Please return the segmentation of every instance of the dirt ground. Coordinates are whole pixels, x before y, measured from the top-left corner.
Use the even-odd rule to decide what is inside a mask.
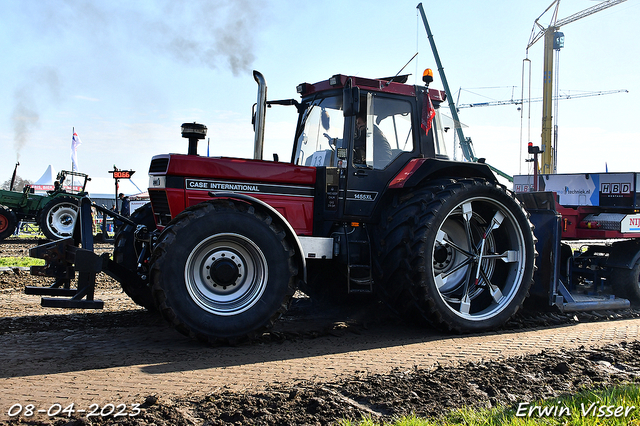
[[[97,297],[105,301],[104,311],[58,310],[39,306],[39,297],[23,295],[24,285],[49,286],[50,280],[34,277],[24,270],[0,270],[0,348],[0,424],[74,425],[93,424],[153,425],[330,425],[344,418],[357,420],[364,416],[383,422],[400,415],[437,416],[462,406],[492,407],[500,404],[515,407],[518,403],[573,393],[583,388],[598,388],[635,381],[640,373],[639,309],[573,314],[525,311],[508,323],[502,332],[475,336],[444,336],[432,330],[418,330],[393,318],[381,305],[371,303],[355,309],[319,309],[302,295],[295,299],[291,309],[275,328],[257,341],[230,348],[206,348],[175,333],[159,317],[136,306],[119,289],[118,284],[103,275],[99,275]],[[120,415],[104,416],[75,413],[71,416],[12,416],[18,404],[57,409],[79,402],[96,400],[103,414],[109,400]],[[10,239],[0,246],[0,257],[25,256],[35,242],[18,242]],[[591,329],[593,336],[583,341],[572,337],[580,326],[585,334]],[[519,345],[527,349],[526,354],[510,356]],[[146,386],[144,379],[157,373]],[[476,341],[479,350],[470,356]],[[68,392],[75,392],[73,397],[63,399]],[[563,337],[568,344],[555,344]]]

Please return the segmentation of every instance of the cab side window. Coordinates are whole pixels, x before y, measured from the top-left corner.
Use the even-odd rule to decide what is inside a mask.
[[[354,155],[353,162],[356,167],[367,167],[375,169],[385,169],[400,153],[413,151],[414,145],[411,123],[411,106],[409,102],[377,96],[370,94],[361,101],[361,112],[356,116],[354,134]]]

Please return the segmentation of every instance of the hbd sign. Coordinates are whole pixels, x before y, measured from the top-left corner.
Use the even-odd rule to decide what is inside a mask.
[[[599,205],[605,207],[630,207],[633,205],[635,196],[635,174],[629,173],[610,173],[600,174],[600,186]]]
[[[631,193],[631,183],[602,183],[600,190],[601,194],[618,194],[622,195]]]

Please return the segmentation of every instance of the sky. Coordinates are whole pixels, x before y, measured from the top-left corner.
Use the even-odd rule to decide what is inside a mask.
[[[193,121],[207,125],[210,155],[250,158],[253,154],[252,108],[258,92],[251,70],[261,71],[267,81],[268,99],[299,99],[295,87],[302,82],[315,83],[338,73],[366,77],[393,76],[417,53],[403,73],[412,73],[408,83],[420,84],[423,68],[434,68],[435,78],[431,88],[443,88],[417,7],[418,1],[338,0],[317,1],[177,0],[61,0],[53,3],[36,0],[2,0],[3,12],[0,17],[0,48],[4,58],[0,73],[0,183],[10,179],[17,161],[19,176],[36,182],[50,164],[58,171],[71,169],[71,142],[74,129],[82,142],[77,151],[79,171],[105,181],[113,167],[136,171],[133,182],[146,189],[148,165],[155,154],[187,153],[188,141],[180,136],[180,124]],[[639,0],[627,1],[564,26],[565,46],[559,53],[559,92],[569,94],[626,89],[624,93],[558,101],[558,173],[640,172],[635,156],[640,140],[640,128],[636,125],[640,91]],[[543,40],[526,49],[535,22],[552,0],[513,1],[509,0],[451,0],[422,3],[455,101],[461,104],[506,100],[521,97],[524,58],[531,60],[531,97],[542,97]],[[473,140],[476,155],[508,174],[529,173],[531,165],[523,161],[527,141],[540,145],[541,102],[522,112],[512,105],[460,109],[465,135]],[[277,152],[281,160],[290,158],[296,119],[295,108],[278,106],[266,110],[265,159]],[[598,4],[590,0],[561,0],[558,12],[559,20]],[[549,12],[539,19],[545,28],[552,21]],[[207,141],[200,141],[199,155],[207,155]]]

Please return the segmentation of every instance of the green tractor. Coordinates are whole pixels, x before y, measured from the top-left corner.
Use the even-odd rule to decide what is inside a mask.
[[[22,192],[0,190],[0,241],[12,235],[21,221],[35,221],[45,236],[52,240],[56,240],[69,237],[73,234],[75,223],[79,208],[80,199],[86,195],[86,184],[90,179],[87,174],[69,171],[61,171],[57,175],[53,191],[47,191],[47,195],[35,195],[32,186],[26,185]],[[69,176],[77,176],[83,180],[81,192],[69,192],[64,189],[64,181]]]

